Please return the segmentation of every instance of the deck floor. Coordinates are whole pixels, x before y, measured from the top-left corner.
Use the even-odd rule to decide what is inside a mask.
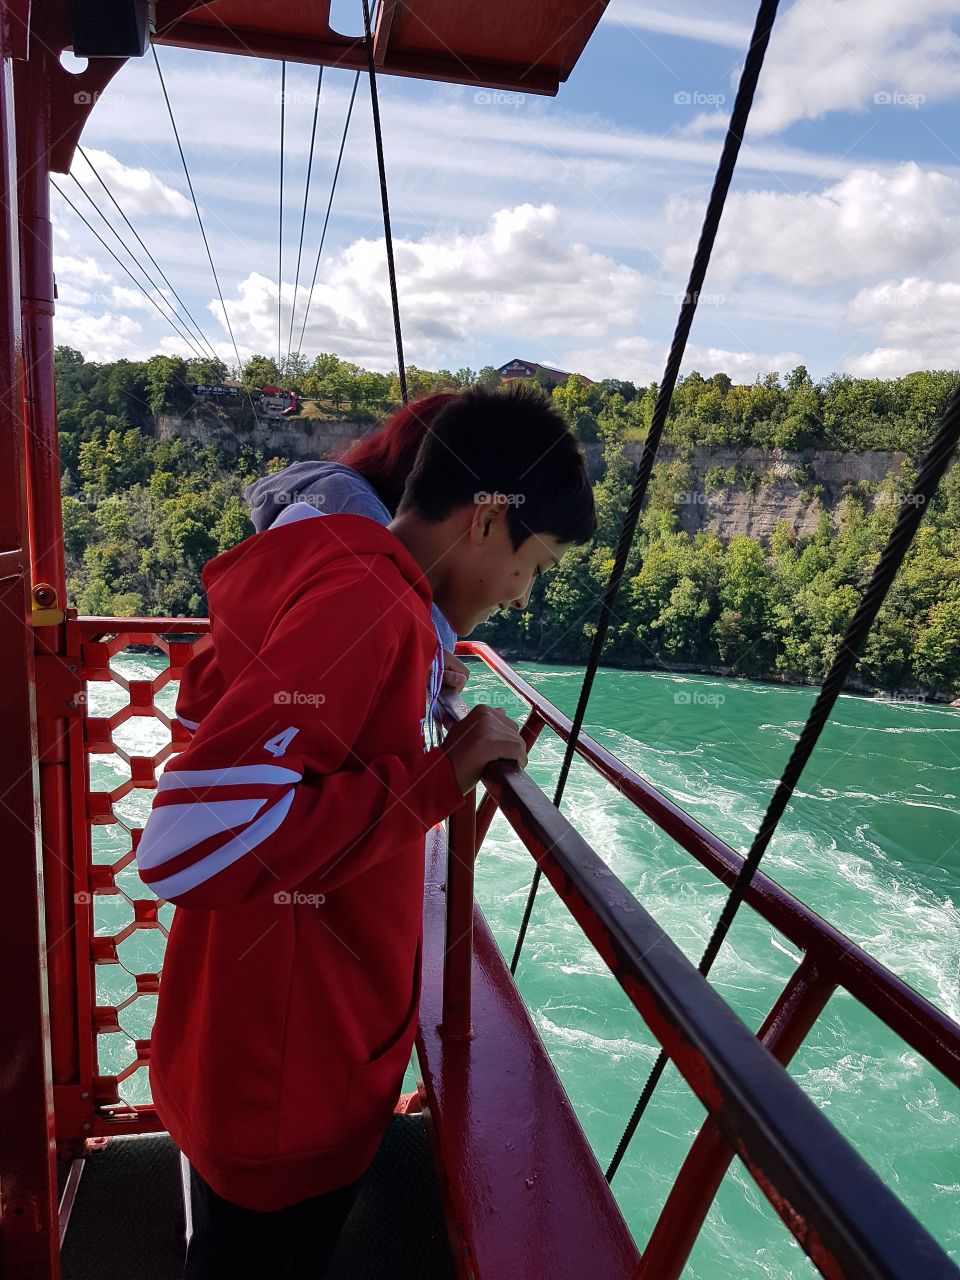
[[[179,1154],[167,1134],[113,1139],[104,1151],[90,1157],[82,1176],[61,1255],[63,1280],[180,1280],[184,1257],[184,1218]],[[366,1176],[325,1280],[383,1280],[456,1280],[429,1141],[422,1115],[397,1115],[388,1130],[377,1157]]]

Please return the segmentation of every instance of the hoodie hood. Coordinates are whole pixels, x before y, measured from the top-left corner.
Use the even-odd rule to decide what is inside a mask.
[[[250,507],[250,518],[258,533],[270,528],[279,515],[295,502],[306,502],[325,515],[345,513],[365,516],[385,526],[391,522],[392,515],[367,480],[355,470],[340,463],[325,461],[306,461],[292,464],[280,471],[262,477],[245,488],[244,497]]]

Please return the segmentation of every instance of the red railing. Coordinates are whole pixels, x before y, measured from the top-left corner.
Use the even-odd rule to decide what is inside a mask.
[[[430,1117],[447,1188],[451,1233],[480,1275],[499,1272],[481,1261],[495,1256],[504,1223],[457,1191],[466,1149],[476,1167],[496,1147],[503,1177],[514,1176],[487,1130],[489,1105],[517,1062],[479,1056],[496,1042],[499,1054],[516,1053],[534,1084],[510,1099],[518,1117],[550,1100],[552,1166],[524,1176],[523,1186],[548,1185],[535,1215],[519,1200],[532,1232],[553,1241],[550,1266],[532,1261],[525,1276],[570,1274],[572,1252],[592,1228],[610,1251],[609,1275],[659,1278],[679,1275],[733,1153],[741,1156],[787,1224],[826,1275],[918,1275],[958,1275],[950,1261],[776,1064],[789,1062],[836,987],[842,986],[955,1083],[960,1085],[960,1027],[772,881],[758,873],[745,901],[805,952],[755,1039],[530,779],[519,769],[490,770],[486,796],[476,809],[472,800],[451,820],[445,864],[435,852],[433,888],[441,895],[439,923],[425,930],[424,994],[418,1045]],[[143,887],[133,892],[117,880],[134,864],[137,829],[114,809],[133,790],[155,785],[157,767],[186,743],[177,723],[156,706],[155,695],[179,674],[210,628],[206,619],[69,619],[67,650],[76,660],[45,672],[41,716],[70,717],[78,730],[70,737],[74,863],[68,871],[77,927],[71,937],[76,978],[72,1017],[53,1016],[52,1039],[65,1061],[74,1055],[79,1072],[55,1087],[56,1133],[62,1149],[90,1137],[158,1129],[154,1108],[123,1097],[128,1080],[149,1064],[149,1037],[124,1032],[125,1015],[135,1002],[157,992],[159,971],[139,972],[124,963],[122,945],[140,930],[165,931],[159,902]],[[473,898],[474,857],[498,806],[709,1112],[640,1259]],[[733,881],[742,860],[737,854],[585,734],[576,752],[725,884]],[[460,649],[484,661],[531,709],[521,732],[531,746],[545,727],[567,739],[571,722],[483,644],[461,644]],[[134,716],[155,716],[171,735],[154,756],[135,756],[115,740],[115,731]],[[116,653],[143,644],[167,653],[168,667],[151,680],[130,680],[109,665]],[[130,973],[130,993],[115,1005],[96,1003],[97,968],[120,964]],[[90,682],[112,681],[130,701],[111,715],[90,716],[84,688]],[[130,906],[131,920],[112,936],[94,929],[96,900],[119,894]],[[130,772],[113,790],[90,791],[90,757],[115,754]],[[98,1048],[103,1036],[129,1034],[131,1062],[113,1075],[100,1070]],[[130,843],[107,862],[93,859],[92,831],[116,823]],[[479,992],[486,1027],[499,1020],[495,1034],[472,1040],[474,991]],[[481,1079],[488,1096],[482,1109],[473,1091]],[[867,1231],[880,1207],[883,1229]],[[428,934],[435,942],[433,959],[426,956]]]
[[[768,1068],[790,1062],[837,986],[843,987],[952,1082],[960,1087],[960,1026],[762,873],[752,883],[746,902],[803,950],[804,956],[758,1032],[759,1045],[744,1040],[745,1029],[606,866],[519,769],[494,769],[474,821],[464,816],[450,834],[447,922],[462,922],[473,893],[473,856],[499,807],[709,1113],[675,1182],[635,1273],[635,1280],[667,1280],[681,1273],[732,1156],[739,1154],[787,1225],[822,1271],[832,1275],[960,1275],[953,1264],[785,1074]],[[581,733],[576,753],[724,883],[732,884],[744,859],[589,737]],[[457,652],[481,658],[531,709],[521,731],[530,746],[547,726],[567,742],[572,723],[486,645],[462,641]],[[464,1020],[463,997],[453,980],[468,969],[469,932],[448,928],[450,995],[460,1025]],[[796,1175],[806,1160],[805,1185]]]

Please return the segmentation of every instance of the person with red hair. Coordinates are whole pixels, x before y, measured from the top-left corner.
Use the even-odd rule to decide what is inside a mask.
[[[362,437],[335,461],[297,462],[246,487],[244,495],[251,509],[251,519],[257,532],[299,519],[309,514],[299,504],[307,504],[324,514],[352,514],[372,518],[385,527],[394,519],[423,438],[444,408],[455,398],[455,394],[443,391],[401,406],[380,428]],[[444,654],[442,685],[458,690],[464,686],[469,670],[453,653],[457,637],[438,608],[433,606],[433,619]]]

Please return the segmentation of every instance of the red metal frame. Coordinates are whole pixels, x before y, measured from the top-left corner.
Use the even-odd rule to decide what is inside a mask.
[[[607,0],[538,0],[521,6],[466,0],[409,0],[401,5],[392,0],[380,6],[373,40],[377,70],[386,74],[457,83],[523,94],[556,94],[560,84],[567,79],[606,8]],[[217,4],[185,0],[158,0],[155,43],[312,64],[321,63],[346,70],[367,71],[366,55],[362,38],[340,35],[329,26],[329,0],[285,0],[284,6],[266,7],[258,0],[217,0]]]
[[[960,1082],[960,1028],[765,877],[757,876],[746,900],[806,953],[760,1032],[761,1048],[533,784],[516,770],[492,770],[479,811],[470,806],[453,822],[446,887],[434,876],[427,903],[424,1005],[420,1044],[427,1098],[463,1274],[503,1275],[510,1267],[494,1261],[508,1244],[514,1266],[522,1232],[527,1276],[586,1274],[604,1257],[603,1274],[626,1275],[637,1259],[620,1215],[472,897],[474,855],[498,804],[706,1107],[710,1119],[695,1143],[635,1274],[677,1275],[732,1152],[737,1151],[815,1262],[828,1274],[949,1274],[898,1202],[870,1176],[775,1064],[788,1061],[837,984],[843,986],[955,1083]],[[117,949],[132,930],[162,928],[156,899],[132,898],[133,923],[112,939],[93,934],[93,903],[132,861],[135,843],[110,867],[91,861],[90,825],[115,820],[112,804],[131,788],[153,786],[156,764],[182,745],[176,727],[154,707],[153,696],[186,662],[190,646],[163,641],[163,633],[205,632],[205,620],[75,619],[66,613],[53,362],[53,283],[47,174],[67,170],[86,117],[123,60],[94,60],[76,77],[58,64],[68,38],[63,0],[0,0],[0,153],[6,192],[0,242],[0,660],[11,683],[11,715],[0,758],[1,964],[23,980],[3,985],[2,1025],[12,1033],[18,1070],[0,1073],[0,1234],[4,1269],[17,1277],[56,1276],[58,1267],[54,1148],[83,1155],[88,1138],[157,1128],[154,1109],[124,1102],[122,1081],[149,1062],[149,1039],[135,1040],[133,1063],[115,1078],[98,1073],[96,1039],[121,1027],[120,1015],[131,1002],[156,990],[159,974],[134,974],[135,992],[115,1008],[95,1005],[96,965],[121,963]],[[422,4],[384,5],[376,37],[376,60],[385,71],[550,94],[569,72],[604,7],[572,3],[567,22],[553,0],[528,7],[519,26],[515,6],[469,6],[426,0]],[[160,42],[352,66],[363,50],[329,30],[324,7],[302,0],[266,11],[258,0],[160,0]],[[742,859],[603,749],[581,736],[577,752],[725,883],[732,882]],[[171,727],[171,742],[155,758],[127,757],[131,782],[100,796],[89,793],[88,756],[113,745],[113,730],[132,714],[156,714]],[[570,723],[484,646],[469,646],[532,705],[524,733],[530,744],[545,726],[568,736]],[[108,669],[113,652],[150,639],[168,650],[171,667],[154,681],[124,681]],[[99,721],[86,715],[83,680],[117,680],[131,697],[127,708]],[[528,1169],[519,1190],[517,1156],[494,1122],[507,1094]],[[512,1202],[491,1219],[485,1186],[465,1183],[486,1175]],[[865,1186],[877,1220],[871,1226],[855,1190]],[[451,49],[450,29],[463,33],[464,47]],[[295,24],[308,20],[315,46]]]
[[[3,1029],[3,1068],[0,1072],[0,1271],[15,1277],[39,1277],[53,1274],[58,1258],[52,1091],[49,1033],[47,952],[48,934],[43,911],[43,852],[36,821],[41,797],[34,681],[34,637],[31,625],[26,510],[26,459],[23,407],[22,336],[13,61],[24,56],[27,4],[0,8],[0,160],[4,197],[0,217],[0,662],[4,685],[4,731],[0,737],[0,929],[0,1025]]]

